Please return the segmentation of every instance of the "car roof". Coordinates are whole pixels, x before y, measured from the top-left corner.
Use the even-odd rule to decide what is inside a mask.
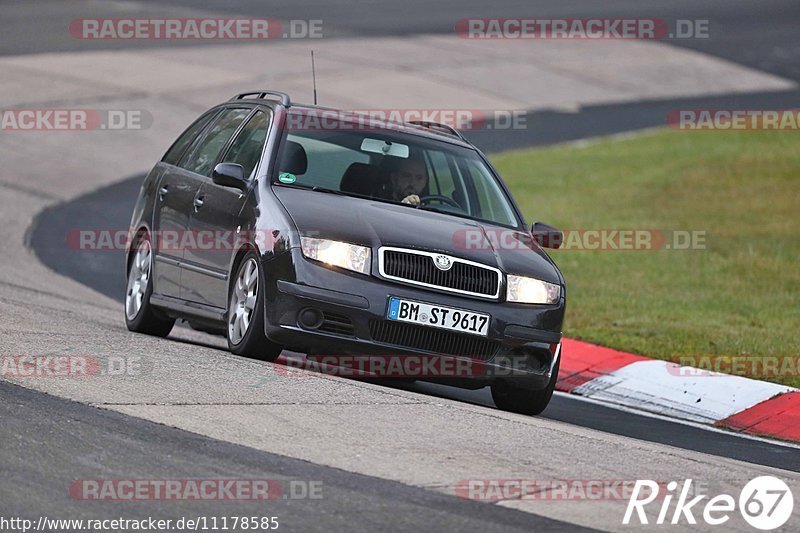
[[[297,113],[305,115],[323,114],[332,112],[338,114],[340,120],[352,123],[358,121],[363,124],[366,119],[368,125],[378,128],[384,128],[408,134],[446,142],[475,150],[478,150],[473,144],[463,137],[461,133],[451,126],[430,121],[421,121],[413,123],[390,120],[381,120],[364,113],[356,111],[309,104],[293,103],[288,94],[282,92],[269,90],[259,90],[237,94],[222,106],[233,102],[240,103],[249,103],[267,105],[271,107],[283,106],[291,113]]]
[[[475,149],[475,147],[453,128],[435,123],[429,122],[430,126],[420,124],[389,120],[378,119],[363,112],[339,109],[322,106],[306,104],[294,104],[288,108],[290,113],[297,113],[307,115],[319,114],[332,112],[337,114],[340,121],[352,123],[359,123],[378,128],[384,128],[408,134],[447,142],[461,146]]]

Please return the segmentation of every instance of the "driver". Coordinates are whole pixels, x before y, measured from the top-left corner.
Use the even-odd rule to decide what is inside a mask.
[[[426,166],[423,161],[416,159],[401,159],[393,165],[389,175],[390,181],[389,180],[391,199],[396,201],[417,206],[420,205],[420,197],[428,183],[428,175]]]

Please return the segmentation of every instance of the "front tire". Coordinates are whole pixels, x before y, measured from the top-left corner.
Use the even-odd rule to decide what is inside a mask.
[[[263,275],[259,259],[255,253],[249,252],[240,262],[229,288],[229,302],[226,317],[226,333],[229,350],[235,354],[270,361],[274,361],[281,353],[282,347],[266,338],[264,331],[264,297],[265,291]]]
[[[131,331],[159,337],[166,337],[174,326],[175,320],[160,315],[150,304],[150,298],[153,289],[152,278],[152,250],[148,234],[143,234],[137,240],[133,255],[128,269],[128,278],[125,302],[125,316],[127,328]]]
[[[558,379],[558,373],[561,359],[560,356],[553,370],[550,380],[544,389],[537,390],[533,390],[515,387],[510,383],[501,381],[491,384],[491,394],[496,406],[502,410],[528,415],[537,415],[544,411],[551,399]]]

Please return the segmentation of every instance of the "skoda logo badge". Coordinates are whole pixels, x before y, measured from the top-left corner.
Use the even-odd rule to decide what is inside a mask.
[[[438,255],[434,257],[434,263],[437,268],[444,271],[449,270],[452,266],[452,262],[450,257],[446,255]]]

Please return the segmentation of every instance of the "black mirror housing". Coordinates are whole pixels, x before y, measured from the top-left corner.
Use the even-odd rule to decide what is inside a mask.
[[[563,241],[563,233],[555,227],[536,221],[531,227],[531,234],[535,241],[541,246],[545,248],[558,249],[561,245]]]
[[[215,184],[222,186],[235,188],[244,191],[247,187],[247,182],[244,177],[244,169],[242,165],[231,163],[221,163],[216,165],[212,173],[212,179]]]

